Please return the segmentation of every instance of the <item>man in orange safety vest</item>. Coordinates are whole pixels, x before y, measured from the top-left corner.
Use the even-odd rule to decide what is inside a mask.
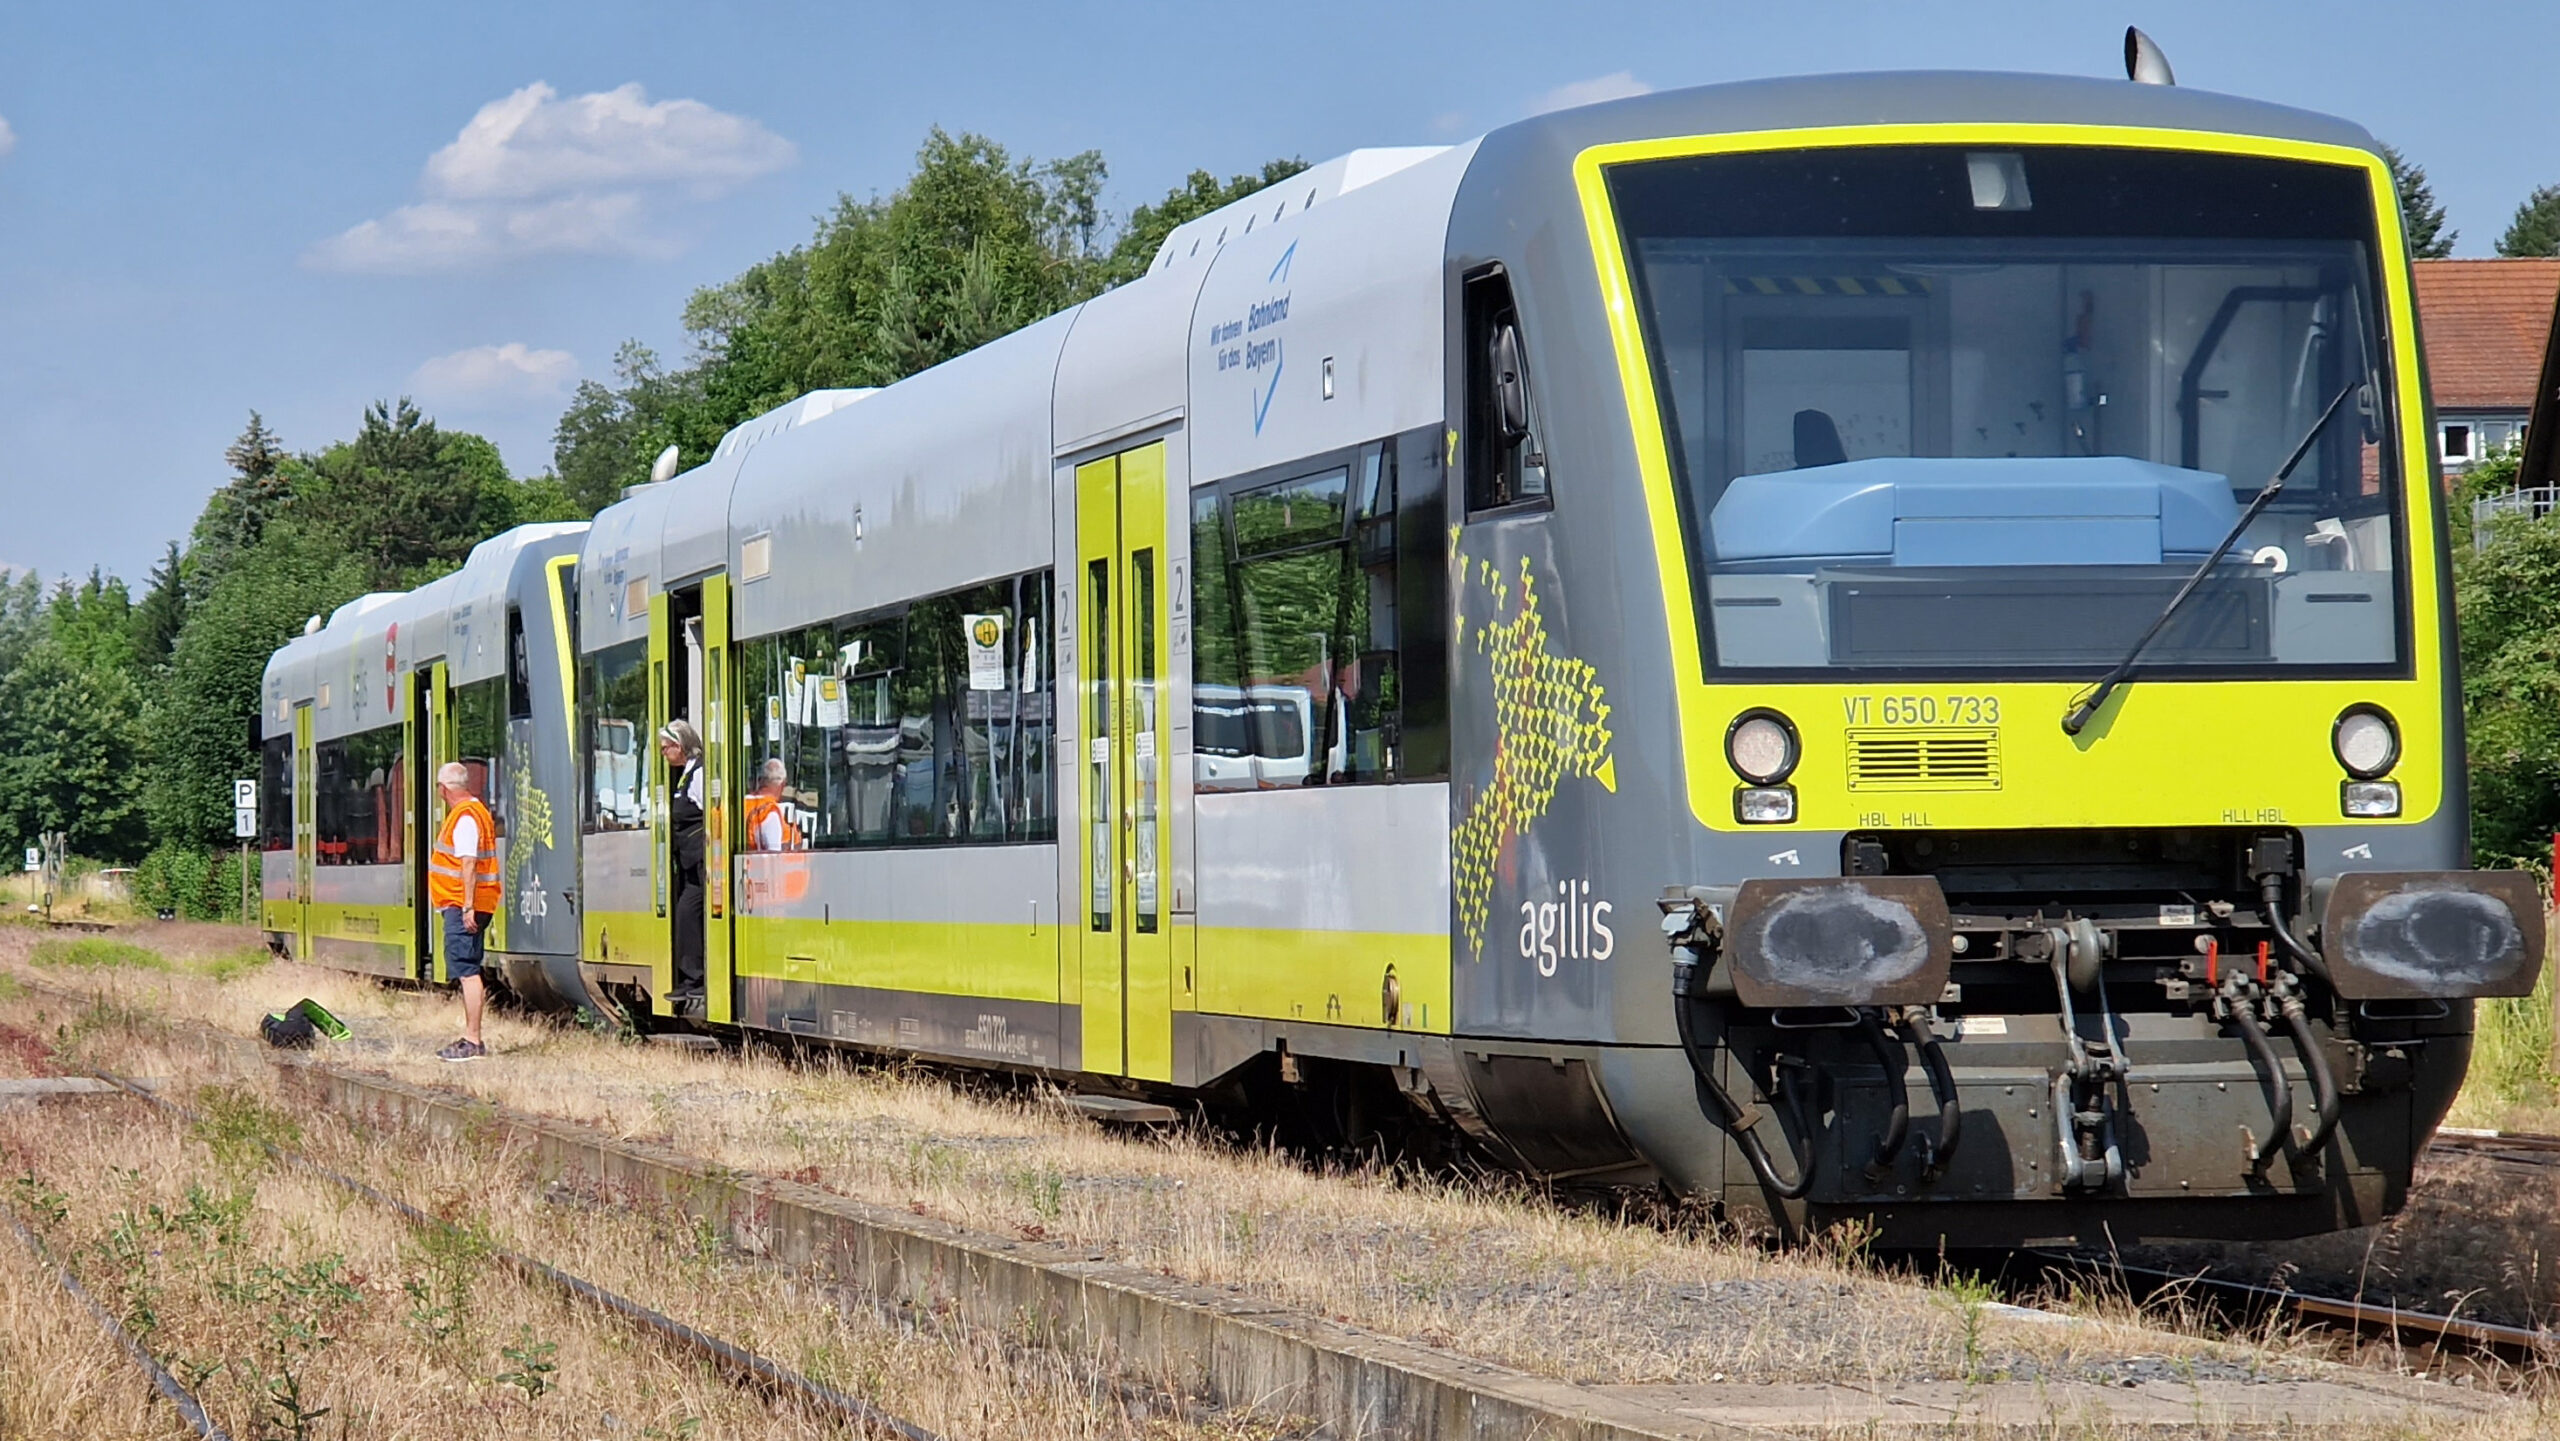
[[[437,1053],[446,1062],[478,1061],[487,1055],[481,1034],[485,995],[481,971],[485,928],[500,899],[495,823],[487,807],[472,793],[470,770],[458,761],[442,765],[437,776],[438,791],[448,811],[431,854],[428,889],[445,941],[449,974],[459,982],[464,1008],[464,1036]]]
[[[798,850],[801,844],[800,832],[789,816],[781,800],[788,783],[788,770],[781,758],[769,758],[759,766],[757,787],[745,800],[745,820],[750,849],[760,851]]]

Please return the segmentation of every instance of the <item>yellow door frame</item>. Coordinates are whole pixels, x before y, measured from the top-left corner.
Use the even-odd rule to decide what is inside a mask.
[[[310,962],[313,870],[316,845],[315,806],[316,766],[313,751],[313,707],[308,701],[297,703],[293,710],[293,737],[291,763],[294,777],[292,828],[294,856],[294,891],[296,903],[295,959]]]
[[[447,661],[436,661],[428,670],[428,686],[426,751],[429,768],[440,770],[445,763],[459,759],[458,741],[452,721],[449,670]],[[442,927],[431,914],[427,922],[429,952],[419,969],[424,978],[440,984],[450,982],[449,964]],[[427,819],[425,831],[429,846],[441,832],[446,810],[440,791],[430,786],[428,803],[424,808]]]
[[[734,908],[730,905],[732,856],[730,837],[735,834],[737,788],[734,783],[733,707],[730,703],[729,591],[726,574],[712,574],[702,581],[704,736],[704,863],[705,905],[704,972],[705,1020],[725,1024],[733,1018]]]
[[[655,917],[663,923],[670,917],[672,877],[669,819],[671,776],[662,779],[657,737],[669,718],[667,670],[671,642],[669,596],[662,589],[648,596],[647,686],[648,690],[647,735],[642,739],[639,760],[644,775],[652,838],[650,868]],[[674,984],[672,946],[662,943],[652,949],[650,989],[654,1013],[672,1015],[668,1000]]]
[[[1082,806],[1079,953],[1083,1068],[1090,1072],[1169,1082],[1172,1076],[1173,920],[1170,911],[1170,720],[1164,704],[1170,643],[1164,443],[1159,441],[1079,466],[1075,471],[1079,605],[1076,690],[1085,744],[1078,782]]]

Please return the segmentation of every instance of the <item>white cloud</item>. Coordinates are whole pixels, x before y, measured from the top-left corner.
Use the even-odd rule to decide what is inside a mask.
[[[1528,114],[1539,114],[1652,93],[1654,87],[1625,69],[1607,74],[1570,82],[1535,97],[1528,105]]]
[[[4,116],[0,118],[0,158],[4,158],[13,152],[17,143],[16,133]]]
[[[468,348],[427,360],[414,371],[409,381],[414,392],[431,401],[487,404],[547,400],[562,394],[579,373],[575,357],[565,350],[531,348],[519,341]]]
[[[421,185],[424,198],[317,243],[305,260],[327,269],[416,273],[536,254],[663,254],[673,243],[650,223],[657,205],[671,199],[707,200],[796,161],[796,148],[755,121],[686,98],[651,103],[638,83],[561,100],[551,86],[537,82],[480,108],[454,141],[428,157]]]

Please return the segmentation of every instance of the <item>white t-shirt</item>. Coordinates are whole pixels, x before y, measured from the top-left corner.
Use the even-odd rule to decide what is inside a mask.
[[[464,886],[472,887],[480,844],[479,830],[475,816],[465,813],[456,820],[453,833],[453,852],[464,871]],[[465,895],[474,910],[486,905],[493,910],[496,897],[487,893],[489,888],[481,887]]]
[[[784,825],[779,806],[767,809],[757,826],[752,842],[754,848],[763,851],[781,851],[784,847]]]
[[[703,804],[703,775],[700,762],[689,762],[679,785],[679,792],[699,809]]]

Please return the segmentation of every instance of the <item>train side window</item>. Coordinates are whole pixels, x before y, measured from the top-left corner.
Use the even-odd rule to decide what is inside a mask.
[[[1226,497],[1204,492],[1193,502],[1193,778],[1199,790],[1267,789],[1396,779],[1408,773],[1403,742],[1406,547],[1400,532],[1408,516],[1400,443],[1390,440],[1360,447],[1341,463],[1277,481],[1250,481]],[[1417,501],[1438,505],[1442,492],[1435,476],[1424,477]]]
[[[395,724],[316,744],[315,863],[326,865],[396,864],[405,856],[402,796],[405,783],[405,732]]]
[[[649,825],[648,788],[656,755],[647,723],[646,640],[632,640],[582,658],[578,689],[581,724],[588,754],[583,780],[587,793],[583,829],[588,834],[644,829]]]
[[[1467,505],[1470,512],[1550,503],[1550,489],[1536,402],[1528,371],[1521,323],[1506,270],[1495,264],[1471,274],[1461,283],[1466,374],[1464,456],[1467,479]]]
[[[267,851],[289,851],[293,849],[294,771],[291,734],[264,739],[261,744],[261,848]]]
[[[740,647],[739,695],[753,743],[748,784],[766,761],[779,759],[786,773],[781,801],[805,845],[820,848],[1054,839],[1056,812],[1050,749],[1055,682],[1049,635],[1049,571],[1040,571],[928,598],[894,609],[744,642]]]

